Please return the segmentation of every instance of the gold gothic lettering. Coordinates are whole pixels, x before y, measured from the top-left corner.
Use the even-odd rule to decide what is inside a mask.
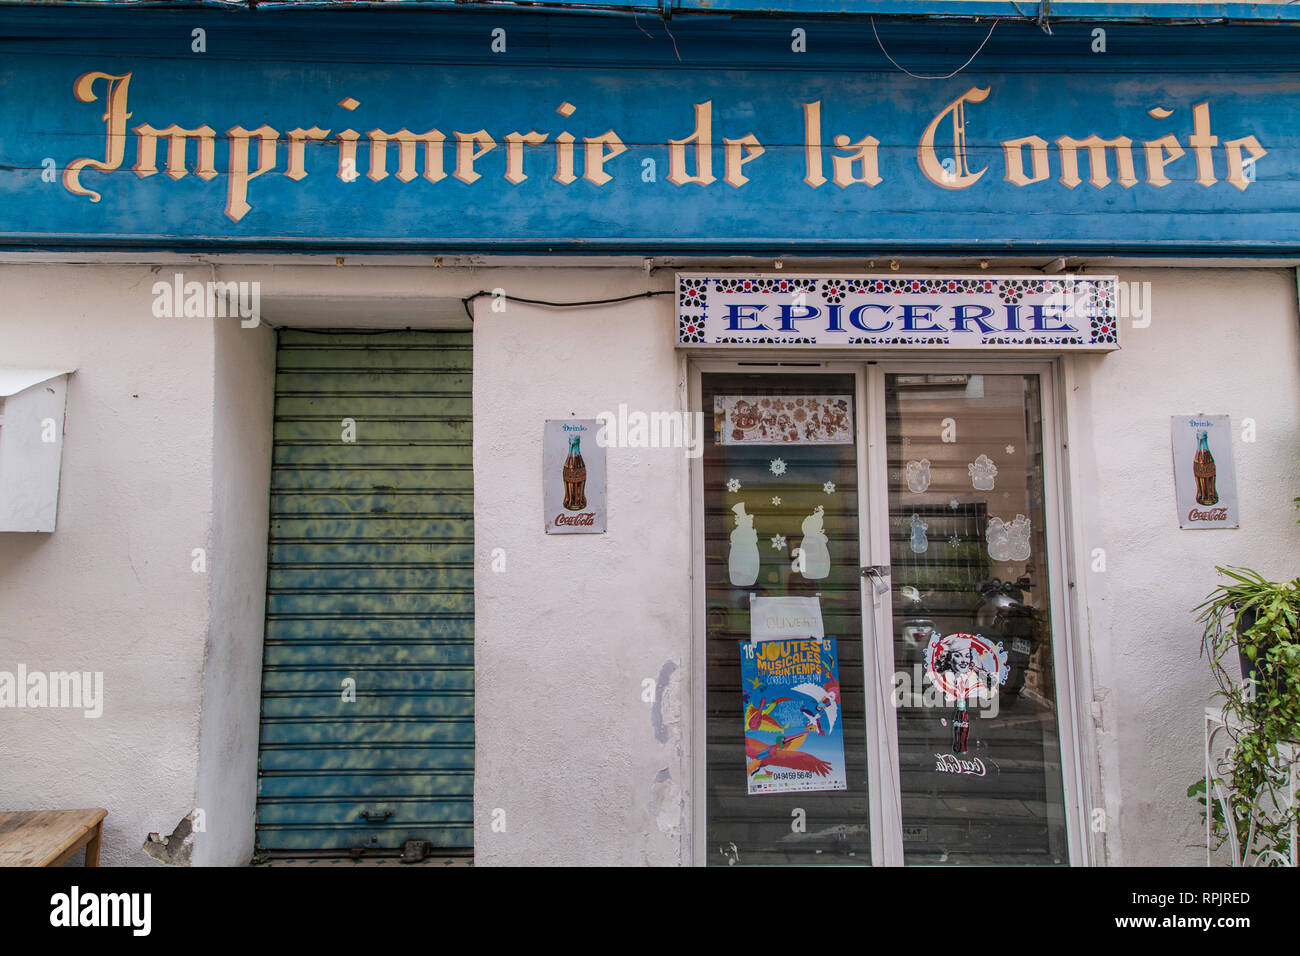
[[[933,183],[947,189],[965,189],[977,182],[988,168],[972,174],[967,166],[965,120],[965,102],[980,103],[988,97],[991,88],[972,87],[951,103],[932,120],[923,133],[917,150],[918,162],[923,174]],[[952,169],[945,168],[935,152],[935,134],[944,117],[952,117],[953,139]]]
[[[436,129],[417,135],[404,128],[391,134],[378,129],[370,130],[367,134],[370,141],[370,164],[367,176],[373,181],[379,181],[387,176],[387,145],[390,140],[396,142],[399,146],[397,179],[405,184],[416,178],[417,145],[423,142],[425,149],[424,178],[430,182],[438,182],[446,176],[443,166],[443,153],[444,135]]]
[[[101,120],[106,124],[105,160],[82,158],[71,161],[65,169],[62,181],[65,188],[74,194],[88,196],[91,202],[100,202],[101,194],[82,186],[80,182],[81,170],[88,167],[105,173],[119,169],[124,158],[126,121],[133,115],[127,109],[128,88],[132,73],[114,75],[102,72],[87,72],[74,81],[74,97],[85,104],[97,99],[93,89],[96,80],[107,80],[105,94],[106,108]]]
[[[276,162],[277,143],[279,138],[278,132],[267,125],[250,131],[238,125],[226,131],[230,141],[230,149],[227,200],[225,213],[233,221],[239,221],[251,208],[246,200],[248,182],[274,169]],[[257,166],[253,172],[249,173],[249,139],[255,136],[259,140]]]
[[[1068,188],[1073,189],[1081,183],[1078,164],[1078,150],[1085,147],[1088,151],[1089,163],[1089,181],[1095,188],[1103,188],[1111,182],[1108,172],[1106,149],[1111,148],[1115,151],[1117,167],[1117,181],[1125,188],[1131,188],[1137,181],[1135,174],[1130,138],[1121,136],[1106,141],[1093,134],[1084,139],[1076,139],[1066,136],[1058,138],[1057,143],[1061,156],[1061,173],[1060,182]]]
[[[188,173],[185,164],[187,143],[192,136],[198,140],[194,174],[205,181],[216,177],[214,129],[206,125],[193,129],[185,129],[175,124],[160,130],[144,123],[133,128],[133,132],[137,135],[137,161],[132,169],[141,179],[157,173],[157,140],[160,135],[168,139],[167,163],[166,173],[172,180],[178,180]]]
[[[381,182],[392,172],[402,184],[421,178],[433,185],[447,179],[447,137],[436,127],[425,132],[344,129],[338,132],[315,125],[287,130],[284,176],[295,183],[308,177],[307,149],[338,149],[337,177],[347,184],[358,180],[358,143],[365,138],[369,149],[368,181]],[[1269,153],[1253,133],[1222,141],[1212,130],[1209,101],[1191,105],[1191,130],[1140,140],[1146,185],[1159,190],[1179,181],[1209,187],[1223,181],[1241,192],[1257,181],[1257,163]],[[1079,153],[1086,152],[1089,183],[1098,190],[1111,184],[1110,155],[1114,154],[1115,181],[1126,190],[1138,184],[1133,139],[1124,135],[1057,136],[1054,160],[1047,139],[1035,133],[1001,141],[1004,181],[1019,189],[1046,182],[1059,161],[1059,184],[1073,190],[1083,182]],[[839,188],[881,185],[880,140],[871,135],[825,134],[822,127],[822,99],[801,103],[802,141],[780,143],[803,151],[803,182],[813,190],[832,180]],[[103,99],[103,157],[78,157],[65,166],[61,183],[69,193],[99,202],[102,194],[81,181],[84,171],[110,173],[121,170],[125,158],[131,73],[89,71],[73,81],[73,96],[83,104]],[[934,115],[920,136],[916,154],[920,172],[928,182],[947,190],[965,190],[981,180],[988,167],[971,171],[965,107],[988,100],[992,88],[971,87]],[[160,141],[167,140],[165,174],[177,181],[191,172],[204,181],[217,177],[217,135],[211,126],[145,123],[130,128],[136,139],[136,159],[130,170],[142,179],[158,174]],[[252,129],[238,124],[227,130],[225,216],[238,223],[253,207],[248,200],[249,183],[278,170],[281,133],[265,123]],[[554,143],[552,180],[567,187],[578,179],[577,135],[532,130],[503,134],[504,158],[493,173],[515,187],[528,178],[524,163],[530,147],[539,155],[528,162],[549,166],[542,145]],[[669,184],[708,187],[715,183],[713,100],[693,104],[694,128],[685,138],[666,140]],[[583,137],[582,178],[598,188],[613,182],[611,161],[630,150],[613,128],[601,134]],[[455,132],[451,176],[468,186],[485,177],[480,161],[499,145],[485,127],[473,132]],[[750,183],[754,162],[767,151],[753,132],[718,141],[724,183],[736,189]],[[943,124],[951,123],[951,154],[936,145]],[[1162,122],[1175,115],[1175,109],[1154,106],[1147,115]],[[337,105],[353,113],[362,103],[347,96]],[[568,119],[578,110],[566,101],[555,112]],[[1216,150],[1222,150],[1224,180],[1215,173]],[[388,145],[397,146],[396,170],[389,170]],[[828,180],[824,156],[832,151]]]
[[[706,186],[714,182],[715,178],[712,174],[712,154],[711,121],[712,101],[694,105],[696,125],[692,134],[681,140],[669,140],[670,171],[667,180],[674,185],[681,186],[690,183]],[[696,146],[696,175],[690,176],[686,171],[686,147],[692,143]]]

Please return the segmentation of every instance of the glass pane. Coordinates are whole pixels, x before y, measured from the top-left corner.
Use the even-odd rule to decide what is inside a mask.
[[[905,863],[1068,864],[1050,613],[1044,504],[1041,406],[1037,376],[1006,374],[896,374],[885,377],[895,671]]]
[[[785,863],[869,863],[859,557],[854,381],[851,375],[729,374],[703,376],[703,408],[714,413],[714,438],[703,455],[707,654],[707,840],[710,865]],[[751,598],[817,598],[826,641],[791,640],[751,645]],[[766,626],[799,619],[762,613],[755,615]]]

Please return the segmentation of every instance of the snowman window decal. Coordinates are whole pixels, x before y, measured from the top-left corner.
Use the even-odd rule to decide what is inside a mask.
[[[931,481],[931,464],[928,459],[924,459],[908,461],[906,465],[906,480],[909,491],[913,493],[924,493],[928,488]]]
[[[998,473],[996,465],[986,455],[980,454],[974,462],[968,464],[968,473],[972,481],[972,485],[975,490],[986,491],[994,490],[996,477]]]
[[[1016,562],[1027,561],[1031,554],[1030,534],[1031,520],[1018,513],[1010,524],[997,517],[991,518],[986,529],[986,537],[989,555],[992,560],[1002,562]]]
[[[736,527],[731,531],[728,561],[729,579],[732,585],[740,587],[751,586],[758,578],[760,561],[757,543],[757,532],[754,526],[754,516],[746,512],[744,501],[740,502],[731,507],[735,517]]]
[[[917,554],[923,554],[928,550],[929,544],[926,534],[929,525],[920,518],[917,514],[913,513],[911,517],[911,533],[909,543],[911,550]]]
[[[818,504],[812,513],[803,519],[801,528],[804,536],[799,549],[803,558],[803,577],[810,579],[823,579],[830,573],[831,563],[828,547],[828,539],[823,529],[824,506]]]

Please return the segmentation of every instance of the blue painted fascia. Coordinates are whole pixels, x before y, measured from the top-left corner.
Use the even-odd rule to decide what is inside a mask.
[[[0,6],[50,6],[95,8],[206,9],[251,12],[279,10],[430,11],[489,9],[499,14],[540,12],[603,15],[649,14],[669,17],[685,15],[856,17],[882,17],[956,20],[1017,19],[1039,23],[1092,22],[1209,23],[1254,22],[1300,24],[1300,4],[1231,2],[1205,3],[1095,2],[1091,0],[1075,0],[1014,3],[1010,0],[600,0],[596,2],[563,2],[559,0],[532,0],[528,2],[456,0],[199,0],[0,0]]]

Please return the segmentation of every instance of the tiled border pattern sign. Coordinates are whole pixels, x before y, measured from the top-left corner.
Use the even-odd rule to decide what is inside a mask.
[[[1118,348],[1117,279],[1113,276],[896,276],[678,275],[678,346],[770,346],[931,348],[988,351],[1110,351]]]

